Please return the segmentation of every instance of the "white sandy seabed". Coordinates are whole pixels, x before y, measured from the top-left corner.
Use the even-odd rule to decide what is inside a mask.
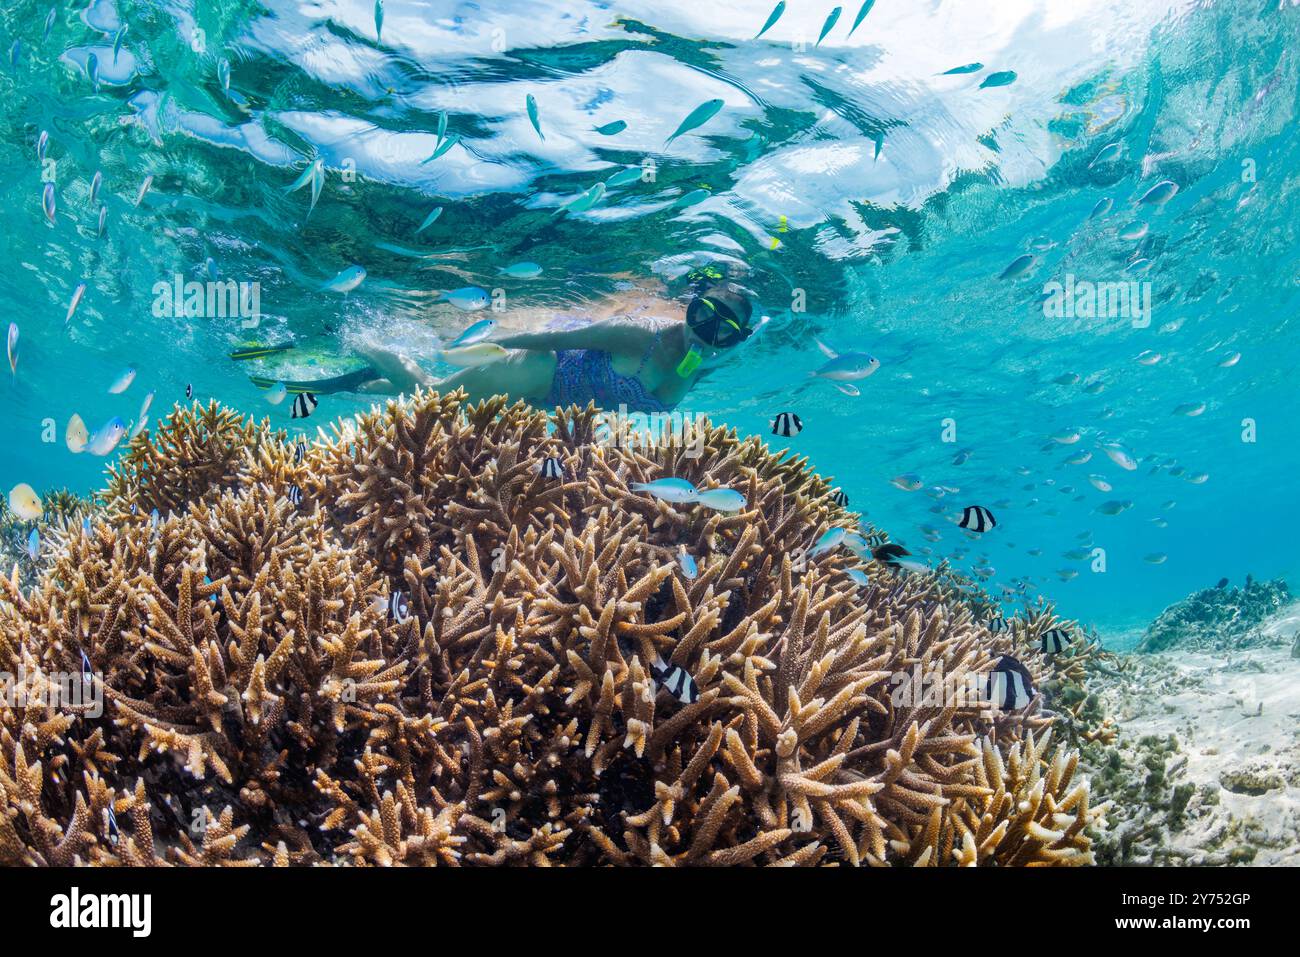
[[[1096,688],[1119,726],[1121,745],[1128,748],[1145,737],[1176,738],[1177,748],[1168,757],[1164,771],[1170,788],[1188,784],[1194,788],[1181,827],[1168,831],[1164,845],[1155,851],[1149,864],[1209,864],[1300,865],[1300,658],[1292,658],[1293,637],[1300,631],[1300,601],[1283,610],[1260,629],[1265,641],[1256,647],[1215,652],[1179,651],[1125,655],[1125,676]]]

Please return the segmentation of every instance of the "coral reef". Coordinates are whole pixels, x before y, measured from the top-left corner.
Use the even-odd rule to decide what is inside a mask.
[[[1205,648],[1246,647],[1258,638],[1258,626],[1294,599],[1286,582],[1281,579],[1269,582],[1252,581],[1249,576],[1243,587],[1211,588],[1196,592],[1165,610],[1148,628],[1137,649],[1142,652],[1157,652],[1175,648]]]
[[[282,436],[219,407],[182,409],[134,443],[110,476],[106,515],[66,534],[37,586],[0,583],[0,666],[52,692],[71,675],[102,698],[103,709],[54,706],[42,695],[0,717],[0,862],[39,864],[756,864],[1090,864],[1092,832],[1105,821],[1069,747],[1049,749],[1054,723],[1038,696],[1022,712],[1000,712],[958,695],[906,694],[909,675],[949,688],[977,682],[1002,654],[1016,653],[1042,685],[1071,669],[977,623],[989,605],[952,582],[869,564],[871,584],[861,588],[844,572],[857,561],[839,552],[795,568],[790,557],[846,516],[805,461],[771,455],[759,440],[706,426],[703,451],[610,449],[597,441],[595,408],[544,413],[497,399],[466,407],[462,395],[417,394],[336,426],[298,458]],[[743,491],[748,504],[736,514],[663,503],[630,487],[667,475]],[[691,674],[699,697],[680,701],[661,687],[652,670],[658,658]],[[683,546],[696,558],[699,574],[688,578],[675,558]],[[558,457],[565,477],[543,478],[537,464]],[[408,612],[392,613],[398,591]]]

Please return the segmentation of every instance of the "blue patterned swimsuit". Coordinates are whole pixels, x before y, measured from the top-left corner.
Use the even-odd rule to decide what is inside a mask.
[[[669,412],[673,409],[648,390],[639,378],[658,343],[665,326],[656,331],[654,340],[647,349],[635,373],[630,376],[619,375],[613,368],[611,355],[604,351],[588,349],[556,350],[556,367],[551,387],[544,400],[546,407],[576,405],[583,406],[592,401],[603,410],[615,410],[624,405],[629,412],[640,412],[648,414]],[[560,316],[545,327],[549,332],[577,329],[589,324],[591,320],[575,316]]]

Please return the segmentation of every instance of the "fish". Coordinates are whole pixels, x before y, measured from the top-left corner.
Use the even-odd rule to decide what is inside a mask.
[[[832,503],[838,507],[846,509],[849,504],[849,498],[845,492],[839,488],[835,488],[832,493],[831,498]]]
[[[227,58],[223,57],[218,60],[217,67],[217,74],[219,85],[223,91],[228,91],[230,87],[230,78],[231,64]]]
[[[775,6],[760,30],[753,39],[758,39],[772,27],[782,16],[786,8],[786,4],[785,0],[781,0]]]
[[[1163,359],[1163,354],[1149,350],[1145,350],[1136,357],[1136,361],[1143,365],[1150,366],[1157,364]]]
[[[634,483],[631,487],[632,491],[641,492],[646,492],[664,501],[675,503],[691,503],[697,501],[700,494],[693,484],[683,479],[675,478],[662,478],[649,483]]]
[[[680,567],[686,578],[693,580],[697,577],[698,571],[695,559],[687,551],[684,545],[679,546],[677,559]]]
[[[1205,472],[1199,472],[1192,475],[1188,476],[1187,481],[1192,484],[1204,484],[1209,479],[1209,473]]]
[[[49,133],[43,129],[38,136],[36,151],[38,163],[43,163],[45,158],[46,150],[49,140]]]
[[[21,40],[16,39],[12,44],[10,50],[10,61],[12,67],[17,68],[20,64],[22,49],[23,49]]]
[[[11,374],[16,377],[16,368],[19,357],[19,328],[16,323],[11,322],[8,329],[7,338],[7,352],[8,362],[11,368]]]
[[[1016,278],[1028,272],[1033,267],[1037,260],[1036,256],[1032,254],[1025,254],[1020,256],[1004,269],[998,278],[1003,279]]]
[[[323,187],[324,181],[324,160],[319,157],[310,162],[306,168],[291,185],[285,188],[284,192],[288,194],[294,192],[306,185],[311,184],[311,197],[308,216],[313,212]]]
[[[1222,368],[1228,368],[1236,365],[1243,356],[1240,352],[1232,352],[1227,354],[1218,362],[1218,366]]]
[[[376,31],[376,39],[379,40],[381,34],[384,16],[384,7],[383,0],[375,0],[374,9],[374,19]]]
[[[409,604],[406,595],[400,590],[394,590],[389,595],[386,602],[381,598],[376,600],[379,607],[386,610],[393,622],[399,625],[404,624],[410,617]]]
[[[54,185],[48,182],[44,187],[42,193],[42,208],[48,223],[52,226],[56,224],[56,210],[57,206]]]
[[[1137,462],[1130,453],[1121,446],[1117,444],[1101,445],[1101,448],[1113,462],[1128,471],[1133,471],[1137,469]]]
[[[1056,377],[1053,382],[1059,385],[1074,385],[1081,381],[1082,377],[1078,374],[1073,372],[1067,372]]]
[[[293,402],[291,409],[291,418],[296,419],[309,417],[318,405],[318,401],[315,395],[309,392],[298,393]]]
[[[292,484],[289,488],[287,494],[288,501],[296,507],[300,506],[302,501],[302,489],[296,484]]]
[[[996,519],[988,509],[982,506],[975,505],[965,507],[961,520],[956,524],[965,529],[980,533],[990,530],[997,525]]]
[[[1119,157],[1122,152],[1123,147],[1121,143],[1116,142],[1105,146],[1090,163],[1088,168],[1090,169],[1100,164],[1109,162]]]
[[[1076,465],[1085,464],[1092,459],[1092,452],[1084,450],[1071,457],[1066,459],[1066,464]]]
[[[865,353],[848,353],[841,355],[819,341],[813,340],[829,360],[816,370],[809,373],[810,376],[842,381],[858,380],[871,376],[880,366],[880,361]]]
[[[1229,583],[1229,578],[1225,577],[1220,579],[1220,580],[1215,587],[1219,589],[1225,588]]]
[[[194,394],[193,385],[187,383],[185,390],[185,396],[187,400],[193,399]]]
[[[417,235],[437,220],[443,211],[443,207],[440,206],[433,209],[425,218],[422,223],[413,234]]]
[[[890,480],[892,485],[905,491],[914,491],[920,488],[923,484],[920,478],[913,473],[908,473],[903,475],[897,476]]]
[[[1060,653],[1070,641],[1071,637],[1065,629],[1059,628],[1050,628],[1040,636],[1040,647],[1043,654],[1053,654]]]
[[[814,46],[819,45],[831,31],[841,15],[842,7],[836,6],[827,17],[824,23],[819,36]]]
[[[80,303],[86,290],[86,283],[82,282],[75,289],[71,298],[65,317],[65,326],[70,322]]]
[[[87,684],[93,684],[94,675],[94,671],[92,663],[85,651],[81,649],[80,656],[83,682]]]
[[[56,20],[57,11],[55,6],[51,6],[45,21],[43,35],[43,40],[48,39]]]
[[[644,172],[641,167],[634,166],[628,167],[614,174],[604,181],[607,188],[613,188],[625,185],[640,180]]]
[[[904,546],[894,543],[884,543],[873,548],[871,554],[874,559],[886,564],[895,564],[902,558],[911,554]]]
[[[695,500],[698,504],[710,509],[723,512],[734,512],[743,509],[747,503],[746,497],[740,492],[730,488],[723,487],[700,492]]]
[[[1186,468],[1180,465],[1175,465],[1169,469],[1169,475],[1172,477],[1178,477],[1184,475]]]
[[[1076,444],[1080,439],[1080,434],[1077,430],[1069,429],[1065,429],[1053,434],[1050,438],[1055,442],[1059,444]]]
[[[137,208],[140,206],[151,187],[153,182],[153,175],[149,174],[144,179],[141,184],[133,205]]]
[[[584,212],[590,209],[603,197],[606,187],[604,182],[598,182],[574,199],[560,207],[557,213],[573,213]]]
[[[26,550],[30,560],[34,563],[38,560],[40,548],[40,536],[38,528],[33,527],[29,535],[27,541]]]
[[[97,238],[102,238],[106,230],[107,217],[108,213],[106,206],[101,206],[98,218],[97,227]]]
[[[128,31],[128,24],[124,23],[116,33],[114,37],[112,49],[113,49],[113,62],[116,64],[121,49]]]
[[[455,134],[447,140],[440,140],[433,153],[427,158],[421,162],[421,166],[427,164],[436,160],[445,154],[458,143],[460,138],[459,134]]]
[[[69,420],[65,430],[65,443],[68,449],[75,454],[83,452],[89,442],[89,434],[83,420],[78,414],[74,413]]]
[[[785,438],[791,438],[797,436],[803,429],[803,425],[799,416],[792,412],[782,412],[769,422],[771,429],[771,434]]]
[[[1178,185],[1168,179],[1158,183],[1147,191],[1138,201],[1139,205],[1150,205],[1159,207],[1168,203],[1179,191]]]
[[[1172,414],[1193,417],[1199,416],[1205,411],[1207,406],[1205,402],[1194,402],[1180,404],[1174,409]]]
[[[97,92],[99,88],[99,65],[98,56],[93,52],[87,53],[84,67],[85,75],[91,84],[93,89]]]
[[[499,273],[510,278],[527,280],[536,278],[542,275],[543,267],[536,263],[526,261],[513,264],[499,269]]]
[[[1132,273],[1140,272],[1144,273],[1150,270],[1154,264],[1153,260],[1146,258],[1140,258],[1128,264],[1126,271]]]
[[[442,293],[437,300],[447,302],[463,311],[477,311],[487,307],[490,302],[490,296],[486,289],[475,286],[469,286]]]
[[[336,276],[322,285],[319,291],[341,293],[345,295],[356,288],[365,280],[367,273],[362,266],[353,264],[340,271]]]
[[[151,529],[156,529],[160,523],[161,519],[159,509],[155,508],[151,510],[149,522]]]
[[[127,428],[124,422],[118,417],[113,417],[104,424],[89,440],[85,448],[91,454],[99,456],[105,456],[112,452],[127,432]]]
[[[593,128],[596,133],[605,136],[611,136],[616,135],[622,132],[626,129],[628,124],[623,120],[618,120]]]
[[[545,137],[541,129],[537,101],[531,93],[526,95],[526,111],[530,122],[540,139],[545,142]]]
[[[656,655],[656,659],[652,667],[652,675],[658,687],[667,691],[682,704],[694,704],[699,698],[699,690],[693,678],[684,668],[666,663],[660,656]]]
[[[1144,556],[1144,561],[1151,564],[1162,564],[1166,561],[1168,556],[1163,553],[1152,553]]]
[[[142,415],[129,432],[128,441],[132,440],[138,435],[144,431],[148,424],[149,418],[147,415]]]
[[[1001,655],[984,683],[984,699],[1002,711],[1017,711],[1023,709],[1033,700],[1035,693],[1032,682],[1032,676],[1022,663],[1008,655]]]
[[[861,395],[860,390],[855,386],[846,382],[833,381],[832,384],[835,388],[846,395],[853,397],[857,397]]]
[[[1151,524],[1152,524],[1159,528],[1167,528],[1169,524],[1167,520],[1162,517],[1156,517],[1149,520]]]
[[[277,382],[268,389],[265,398],[268,403],[274,405],[278,405],[282,403],[287,395],[287,385],[283,382]]]
[[[1114,204],[1112,199],[1108,197],[1104,197],[1095,204],[1088,218],[1091,220],[1104,216],[1112,210]]]
[[[1128,224],[1120,228],[1117,232],[1117,236],[1122,240],[1130,241],[1139,240],[1146,236],[1149,228],[1146,223],[1136,221]]]
[[[710,99],[697,106],[680,124],[664,143],[665,146],[669,145],[677,138],[705,124],[721,110],[724,105],[723,99]]]
[[[875,0],[865,0],[858,12],[847,36],[851,37],[853,33],[871,11],[875,3]]]
[[[40,498],[30,485],[23,483],[19,483],[10,490],[8,497],[9,508],[17,518],[23,521],[35,521],[43,516],[43,505]]]
[[[943,71],[940,75],[964,75],[978,72],[984,68],[983,62],[973,62],[956,67]]]
[[[120,840],[120,831],[111,799],[105,810],[107,836],[110,844],[117,845]]]
[[[1010,631],[1011,627],[1003,616],[998,616],[991,619],[986,626],[989,631],[994,634],[1002,634]]]
[[[558,458],[554,457],[546,457],[534,469],[541,477],[549,479],[563,479],[565,476],[564,467]]]
[[[1018,74],[1014,71],[999,71],[988,75],[980,85],[980,89],[1001,87],[1009,85],[1015,82]]]
[[[1111,492],[1112,486],[1102,475],[1092,474],[1088,476],[1089,482],[1097,489],[1102,492]]]
[[[854,568],[850,569],[845,569],[846,573],[850,579],[860,586],[866,586],[870,584],[870,580],[867,574],[859,569]]]
[[[136,370],[132,367],[127,367],[113,380],[108,389],[109,394],[120,394],[126,391],[133,382],[136,375]]]
[[[700,188],[686,193],[675,200],[673,205],[680,207],[690,206],[702,201],[712,195],[711,189],[707,188]]]
[[[831,528],[824,533],[807,553],[807,558],[813,558],[831,551],[844,542],[847,532],[844,528]]]
[[[467,346],[452,348],[439,353],[439,358],[448,363],[463,368],[476,368],[496,362],[506,358],[509,354],[508,350],[496,343],[484,342],[479,342]]]
[[[495,330],[497,322],[489,319],[476,322],[467,328],[450,344],[449,348],[453,348],[470,345],[485,340]]]
[[[1133,503],[1127,500],[1110,500],[1099,506],[1096,510],[1098,513],[1109,516],[1117,515],[1132,507]]]

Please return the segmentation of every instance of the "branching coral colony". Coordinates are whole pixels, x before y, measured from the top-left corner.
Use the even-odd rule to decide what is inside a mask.
[[[594,408],[546,414],[498,400],[463,408],[461,395],[419,394],[334,427],[299,455],[284,435],[215,406],[180,408],[152,435],[138,436],[111,476],[104,509],[87,532],[76,522],[54,535],[54,558],[33,590],[0,578],[0,665],[36,686],[84,671],[103,708],[55,708],[37,693],[0,718],[0,861],[10,864],[828,864],[1089,864],[1089,826],[1103,823],[1071,750],[1049,750],[1052,720],[1036,701],[1022,712],[988,712],[974,702],[896,700],[894,674],[975,676],[1011,650],[1044,680],[1051,670],[1027,636],[992,635],[974,620],[969,599],[953,583],[873,566],[867,588],[848,577],[849,555],[829,554],[797,572],[789,556],[846,517],[805,461],[771,455],[759,440],[708,427],[703,456],[603,447]],[[740,489],[750,504],[735,515],[663,503],[628,487],[667,475]],[[700,690],[688,705],[658,687],[650,670],[657,657],[688,670]],[[686,578],[674,557],[683,544],[698,558],[698,577]],[[564,465],[564,479],[543,478],[536,465],[551,455]],[[393,590],[408,600],[409,618],[388,612]]]

